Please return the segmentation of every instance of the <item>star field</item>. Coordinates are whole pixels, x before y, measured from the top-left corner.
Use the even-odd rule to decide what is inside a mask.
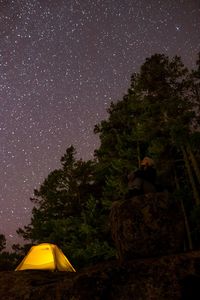
[[[0,0],[0,168],[1,172],[0,183],[0,233],[5,233],[9,245],[19,240],[15,232],[18,227],[28,224],[31,214],[31,203],[29,199],[33,194],[34,188],[38,188],[46,176],[59,165],[59,161],[66,148],[73,144],[77,150],[77,156],[86,159],[92,158],[93,152],[99,145],[98,137],[93,134],[94,125],[107,117],[106,111],[111,101],[115,101],[121,98],[128,88],[131,74],[138,71],[145,58],[155,53],[163,53],[169,56],[180,55],[187,67],[193,67],[200,49],[200,2],[196,0],[163,0],[157,1],[149,0],[31,0]]]

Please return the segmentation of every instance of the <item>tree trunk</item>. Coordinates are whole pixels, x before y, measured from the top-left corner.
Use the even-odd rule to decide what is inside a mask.
[[[137,141],[137,154],[138,164],[138,168],[140,168],[141,157],[140,156],[140,148],[139,141]]]
[[[185,209],[182,198],[180,198],[180,202],[182,211],[184,218],[184,220],[186,232],[188,242],[188,246],[189,250],[192,250],[193,249],[193,245],[192,240],[191,233],[188,220],[185,210]],[[174,169],[175,182],[177,190],[180,191],[180,187],[178,179],[176,173],[176,172]]]
[[[183,155],[184,160],[188,175],[190,183],[191,183],[191,185],[194,197],[196,204],[197,205],[199,205],[200,203],[199,195],[195,182],[192,172],[189,160],[187,154],[186,150],[185,149],[183,145],[181,148]]]
[[[191,161],[193,169],[194,169],[197,179],[200,185],[200,170],[197,162],[193,152],[190,145],[188,144],[186,149]]]

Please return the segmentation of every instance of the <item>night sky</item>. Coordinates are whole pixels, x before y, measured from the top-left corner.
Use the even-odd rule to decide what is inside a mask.
[[[171,57],[175,55],[180,55],[188,68],[194,67],[200,47],[200,0],[40,0],[0,0],[0,172],[0,233],[6,234],[8,244],[12,244],[18,241],[16,229],[29,223],[32,209],[30,199],[33,195],[34,188],[38,188],[48,174],[60,165],[60,159],[67,147],[73,144],[77,151],[77,157],[87,159],[92,158],[94,149],[99,147],[98,137],[93,134],[94,125],[107,117],[106,110],[109,106],[110,102],[120,100],[129,87],[131,74],[138,71],[145,58],[155,53],[163,53]]]

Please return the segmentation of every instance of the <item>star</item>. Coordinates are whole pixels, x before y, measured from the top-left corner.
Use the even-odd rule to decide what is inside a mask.
[[[177,25],[176,27],[175,25],[176,31],[180,31],[181,27]]]
[[[1,190],[0,233],[5,233],[8,240],[8,246],[19,240],[15,229],[30,223],[32,205],[29,199],[33,196],[34,189],[38,188],[51,171],[60,166],[60,158],[68,147],[73,144],[77,151],[77,157],[87,160],[93,158],[94,151],[99,145],[99,139],[93,132],[94,126],[108,117],[107,110],[111,102],[121,99],[126,92],[130,85],[130,78],[133,73],[138,71],[145,59],[155,53],[163,53],[171,57],[175,55],[181,56],[186,66],[190,68],[194,66],[200,46],[199,42],[200,30],[200,13],[198,1],[185,1],[175,2],[171,0],[161,0],[154,3],[147,3],[147,1],[93,0],[66,1],[62,0],[34,1],[26,0],[12,1],[1,1],[0,8],[0,103],[0,165],[1,173],[0,182]]]

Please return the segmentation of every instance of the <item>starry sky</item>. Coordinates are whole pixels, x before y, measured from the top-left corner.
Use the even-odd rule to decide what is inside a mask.
[[[8,245],[15,243],[19,240],[16,233],[16,228],[29,224],[32,207],[29,198],[33,196],[33,189],[38,188],[48,174],[60,165],[60,159],[67,147],[73,144],[77,151],[77,158],[91,159],[94,151],[99,145],[98,137],[93,134],[94,125],[107,117],[106,110],[111,102],[121,99],[129,87],[131,74],[138,71],[145,58],[155,53],[163,53],[171,57],[175,55],[181,56],[186,66],[190,68],[194,67],[200,47],[200,0],[194,0],[12,0],[0,0],[0,168],[1,172],[0,181],[0,232],[6,235]]]

